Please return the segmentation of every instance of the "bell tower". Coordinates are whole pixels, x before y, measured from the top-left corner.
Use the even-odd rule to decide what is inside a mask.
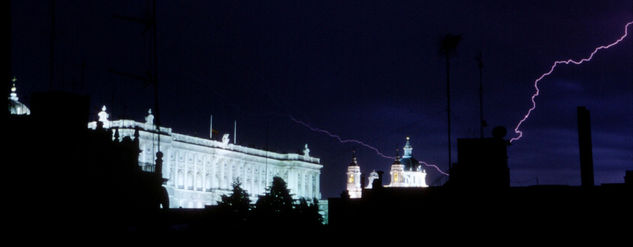
[[[349,165],[347,171],[347,176],[346,180],[347,186],[347,190],[351,198],[361,198],[362,194],[361,181],[361,174],[360,167],[357,162],[355,150],[352,155],[352,161]]]
[[[392,163],[390,172],[391,180],[389,187],[402,187],[405,185],[404,166],[400,161],[400,156],[398,150],[396,150],[396,154],[394,162]]]

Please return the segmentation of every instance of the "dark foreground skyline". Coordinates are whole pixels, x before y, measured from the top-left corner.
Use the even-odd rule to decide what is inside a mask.
[[[463,39],[452,62],[453,138],[478,136],[478,68],[474,58],[481,50],[484,63],[484,107],[488,134],[494,126],[502,125],[511,130],[530,107],[534,79],[548,70],[553,61],[566,58],[583,58],[598,45],[608,44],[622,35],[624,24],[633,20],[633,3],[629,1],[539,1],[535,3],[509,3],[502,1],[430,3],[352,2],[327,1],[291,3],[225,2],[218,3],[157,1],[159,78],[162,122],[178,132],[207,138],[210,113],[214,115],[214,127],[222,133],[232,133],[233,121],[238,120],[238,144],[262,147],[281,152],[297,152],[308,142],[313,155],[320,158],[323,165],[321,180],[323,197],[337,196],[344,188],[344,173],[353,149],[358,150],[358,160],[364,174],[376,169],[387,170],[391,162],[360,146],[338,143],[335,139],[313,132],[290,120],[289,115],[344,137],[362,140],[389,155],[403,146],[406,135],[411,137],[415,157],[447,169],[444,60],[438,51],[440,38],[448,33],[462,34]],[[114,70],[142,73],[147,69],[148,39],[143,34],[143,26],[116,19],[112,15],[143,16],[150,6],[145,1],[58,1],[56,7],[55,79],[49,84],[49,42],[50,28],[49,1],[21,1],[12,3],[12,70],[18,81],[18,92],[22,102],[29,104],[31,92],[61,89],[89,94],[94,118],[101,105],[107,105],[112,119],[129,118],[140,120],[153,104],[152,87],[108,72]],[[575,107],[584,104],[591,112],[596,183],[623,182],[624,170],[633,168],[633,41],[629,37],[616,47],[599,53],[591,62],[578,66],[563,66],[541,84],[542,93],[537,99],[538,108],[522,127],[525,136],[508,148],[512,185],[548,184],[580,184]],[[442,175],[428,168],[429,184]]]

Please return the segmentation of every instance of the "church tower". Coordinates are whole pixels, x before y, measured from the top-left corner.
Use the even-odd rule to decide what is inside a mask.
[[[404,165],[400,162],[400,158],[398,150],[396,150],[396,156],[394,162],[392,163],[390,172],[391,180],[389,187],[404,187],[405,182],[404,169]]]
[[[361,181],[361,174],[360,167],[357,162],[356,154],[354,150],[352,157],[352,161],[349,165],[347,171],[347,190],[351,198],[361,198],[362,194]]]
[[[392,165],[390,173],[391,177],[391,182],[387,187],[429,187],[426,183],[426,172],[419,161],[414,158],[412,154],[413,149],[410,143],[410,138],[407,136],[405,145],[403,148],[403,156],[401,157],[396,153],[396,159]]]

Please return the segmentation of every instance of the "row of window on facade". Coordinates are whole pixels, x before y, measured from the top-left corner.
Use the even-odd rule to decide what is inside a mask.
[[[163,176],[169,179],[167,184],[175,188],[196,191],[209,192],[213,190],[231,190],[233,181],[239,177],[243,188],[252,194],[263,194],[267,186],[272,180],[272,176],[279,176],[288,182],[288,171],[284,171],[275,165],[259,164],[261,163],[250,164],[243,160],[226,158],[208,154],[197,154],[196,152],[182,151],[166,147],[163,150],[169,158],[164,161]],[[318,197],[318,174],[313,172],[302,172],[297,175],[293,174],[296,182],[296,188],[289,184],[289,188],[297,190],[292,192],[295,194],[312,197]],[[146,171],[153,171],[154,155],[155,148],[151,145],[146,145],[141,147],[142,153],[139,157],[139,165]],[[266,172],[270,176],[266,179]],[[258,166],[268,166],[264,168]]]
[[[265,171],[258,172],[258,170],[253,170],[257,173],[237,173],[227,174],[227,172],[222,173],[220,169],[215,172],[208,173],[200,172],[195,172],[191,170],[178,169],[173,176],[173,169],[168,169],[170,172],[167,177],[169,178],[169,185],[179,189],[209,192],[213,190],[231,190],[233,182],[239,178],[243,188],[252,194],[263,194],[267,186],[272,180],[271,178],[273,174],[280,175],[278,172],[273,170],[269,175],[268,180]],[[296,194],[308,197],[318,197],[318,192],[317,183],[318,177],[314,174],[297,174],[297,191],[292,191]],[[240,168],[233,167],[233,171]],[[285,175],[286,181],[288,175]],[[245,170],[243,168],[239,170]]]

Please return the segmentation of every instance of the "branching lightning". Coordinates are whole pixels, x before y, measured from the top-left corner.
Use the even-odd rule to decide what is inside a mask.
[[[535,92],[531,97],[532,105],[522,119],[518,123],[514,129],[514,132],[518,135],[510,139],[510,143],[522,138],[523,132],[519,129],[524,122],[528,119],[532,111],[536,109],[536,103],[535,98],[540,94],[540,90],[538,86],[538,83],[554,72],[558,65],[563,64],[571,64],[578,65],[592,60],[594,56],[598,51],[608,49],[622,42],[628,35],[628,27],[633,24],[633,21],[626,23],[624,30],[624,34],[618,39],[610,44],[597,47],[590,53],[588,57],[577,60],[570,59],[555,61],[547,72],[543,74],[534,81]],[[311,130],[311,131],[321,133],[337,140],[342,144],[351,143],[355,143],[372,150],[378,155],[386,159],[394,159],[394,157],[386,155],[381,152],[376,148],[359,140],[353,139],[344,139],[337,135],[325,130],[314,127],[302,121],[298,120],[291,116],[289,116],[292,121],[301,125]],[[448,176],[449,174],[441,170],[437,165],[428,163],[423,161],[419,161],[420,164],[433,168],[442,174]]]
[[[339,142],[343,144],[350,143],[355,143],[372,150],[378,155],[386,159],[395,159],[395,157],[386,155],[381,152],[376,148],[359,140],[353,139],[344,139],[337,135],[330,132],[329,131],[314,127],[302,121],[296,119],[292,116],[289,116],[292,121],[301,125],[311,130],[311,131],[324,134],[339,141]],[[419,163],[428,167],[432,167],[440,173],[446,176],[449,176],[449,174],[441,170],[437,165],[428,163],[423,161],[419,161]]]
[[[555,61],[551,67],[549,71],[543,74],[534,81],[534,87],[536,91],[531,98],[532,105],[524,117],[519,121],[514,130],[517,136],[510,139],[510,143],[511,142],[518,140],[523,137],[523,132],[519,129],[522,124],[528,119],[532,111],[535,110],[536,106],[535,98],[540,94],[538,83],[543,79],[553,73],[556,68],[559,64],[573,64],[578,65],[590,61],[597,52],[601,50],[608,49],[616,45],[625,39],[628,35],[628,27],[633,24],[633,21],[626,23],[624,30],[624,34],[618,39],[612,43],[604,45],[597,47],[592,51],[588,57],[579,60],[575,60],[571,59]]]

